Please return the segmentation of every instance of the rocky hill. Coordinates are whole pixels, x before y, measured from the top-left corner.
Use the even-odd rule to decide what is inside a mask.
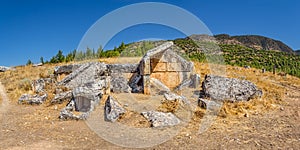
[[[227,34],[220,34],[214,36],[219,44],[241,45],[244,46],[254,49],[261,50],[276,50],[284,52],[293,53],[294,51],[287,45],[280,41],[272,39],[267,37],[256,35],[247,35],[235,36],[231,36]],[[200,36],[203,37],[203,35]]]
[[[300,55],[300,50],[295,50],[295,53],[298,55]]]

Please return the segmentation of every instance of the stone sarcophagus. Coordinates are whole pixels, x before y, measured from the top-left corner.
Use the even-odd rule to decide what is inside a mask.
[[[158,80],[167,87],[171,89],[173,89],[177,87],[184,81],[190,78],[190,77],[193,73],[193,67],[194,69],[193,63],[186,60],[177,54],[172,50],[173,42],[167,42],[167,43],[148,51],[145,55],[141,61],[140,66],[141,76],[142,74],[143,80],[143,84],[144,94],[150,94],[150,83],[151,78],[157,79]]]

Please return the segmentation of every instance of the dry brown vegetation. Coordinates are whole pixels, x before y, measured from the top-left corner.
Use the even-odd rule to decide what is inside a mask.
[[[219,115],[222,117],[235,116],[243,116],[246,114],[254,114],[260,113],[264,111],[277,108],[280,104],[284,103],[283,98],[286,92],[283,85],[274,84],[274,81],[278,81],[290,85],[300,85],[300,81],[299,78],[287,75],[288,76],[281,76],[272,74],[271,72],[261,73],[261,71],[257,69],[247,69],[239,67],[230,66],[226,66],[226,70],[227,76],[234,78],[245,79],[255,83],[258,87],[262,89],[264,94],[262,98],[253,99],[248,102],[242,102],[234,103],[226,102],[223,106]],[[6,88],[9,97],[13,103],[16,103],[18,99],[22,94],[27,93],[32,94],[31,86],[31,82],[39,78],[44,78],[48,77],[53,73],[54,65],[48,65],[50,64],[39,67],[25,66],[18,67],[14,70],[9,71],[0,74],[0,79],[2,83]],[[194,62],[195,68],[195,72],[201,75],[201,80],[203,81],[205,75],[210,73],[209,64],[204,63]],[[140,58],[106,58],[99,61],[109,63],[137,63]],[[175,111],[178,107],[178,101],[174,102],[163,102],[162,106],[158,109],[165,112],[170,112]],[[48,101],[52,99],[54,95],[55,87],[48,85],[46,88],[48,92]],[[63,64],[56,64],[59,65],[65,65]]]
[[[8,71],[0,74],[0,80],[5,87],[10,101],[14,108],[24,111],[14,113],[23,113],[22,118],[13,118],[5,124],[16,124],[11,127],[21,133],[16,133],[7,129],[2,131],[7,138],[0,143],[6,148],[18,146],[22,147],[26,145],[26,141],[30,146],[36,138],[44,141],[53,148],[61,148],[53,146],[51,142],[62,144],[58,141],[64,141],[67,147],[61,146],[64,148],[79,148],[75,145],[71,146],[77,140],[81,140],[76,143],[82,148],[93,148],[105,144],[104,148],[121,148],[113,146],[102,140],[95,140],[96,135],[87,129],[86,125],[78,121],[60,121],[57,116],[66,103],[53,105],[47,103],[40,106],[17,105],[18,99],[23,93],[32,93],[31,88],[31,81],[43,77],[47,77],[53,73],[54,65],[46,65],[39,67],[34,67],[28,66],[18,67],[14,70]],[[254,83],[263,90],[263,97],[254,99],[247,102],[241,102],[235,103],[225,102],[221,109],[217,119],[207,134],[201,135],[207,138],[206,142],[196,145],[206,144],[206,146],[201,148],[225,148],[221,145],[213,142],[214,138],[209,135],[219,133],[228,134],[228,136],[234,136],[239,137],[242,143],[246,144],[250,143],[250,147],[255,148],[271,148],[273,147],[264,142],[269,140],[263,137],[259,140],[254,139],[247,141],[234,133],[249,131],[249,126],[253,126],[254,122],[264,118],[267,121],[261,122],[261,126],[265,126],[269,123],[268,119],[264,117],[264,114],[269,114],[272,112],[282,112],[285,107],[291,107],[286,100],[287,97],[293,97],[289,94],[288,87],[293,87],[297,90],[300,84],[300,79],[289,75],[285,76],[275,75],[270,72],[263,73],[259,70],[251,68],[247,69],[239,67],[230,66],[226,66],[227,72],[227,76],[235,78],[244,79],[248,80]],[[191,141],[199,141],[199,135],[195,134],[203,116],[206,110],[197,107],[194,111],[191,121],[174,140],[168,142],[158,146],[155,148],[169,148],[175,146],[182,147],[187,146],[190,148],[200,148],[195,145],[192,145]],[[128,125],[142,128],[151,126],[145,119],[135,112],[129,112],[122,116],[119,122]],[[201,80],[203,80],[204,76],[210,73],[209,65],[201,63],[195,62],[196,73],[201,74]],[[160,111],[171,112],[179,108],[178,102],[172,103],[166,102],[158,108]],[[49,96],[48,101],[53,98],[55,87],[47,86]],[[113,58],[99,61],[109,63],[121,62],[124,60]],[[235,140],[231,139],[226,140],[224,136],[218,135],[223,144],[235,142]],[[258,134],[269,134],[259,130],[255,134],[251,132],[250,137]],[[292,135],[279,134],[283,136],[299,136],[298,131]],[[18,143],[22,136],[27,137],[28,133],[28,139],[21,140],[25,143]],[[139,59],[130,60],[127,57],[126,62],[133,62],[137,63]],[[239,126],[241,129],[235,131],[231,126]],[[105,95],[101,102],[102,106],[107,97]],[[278,147],[286,147],[283,141]],[[291,144],[291,147],[294,148],[300,145]],[[49,137],[44,137],[44,130]],[[263,127],[258,127],[258,129],[267,130]],[[143,96],[136,95],[141,100]],[[244,146],[232,144],[242,148]],[[277,122],[271,119],[270,123]],[[285,137],[282,139],[290,139],[289,137]],[[280,126],[280,130],[285,128]],[[297,128],[298,124],[293,127]],[[70,129],[66,129],[67,125]],[[86,145],[86,142],[91,143]],[[20,138],[13,138],[20,136]],[[12,140],[11,143],[8,139]],[[250,118],[247,120],[244,118]]]

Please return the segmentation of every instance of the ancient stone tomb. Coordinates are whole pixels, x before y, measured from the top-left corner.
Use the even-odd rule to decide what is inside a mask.
[[[186,60],[177,54],[172,50],[173,42],[166,42],[166,43],[147,52],[140,62],[139,67],[139,72],[141,76],[143,85],[143,90],[144,94],[150,94],[150,89],[151,85],[149,84],[154,84],[171,89],[172,90],[179,86],[185,81],[189,79],[193,73],[194,68],[193,63]]]

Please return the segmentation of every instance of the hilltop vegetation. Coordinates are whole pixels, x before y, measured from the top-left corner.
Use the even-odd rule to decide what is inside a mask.
[[[201,62],[206,62],[208,57],[211,57],[217,55],[223,55],[225,63],[230,65],[237,66],[249,66],[254,68],[263,69],[263,68],[268,71],[272,71],[275,66],[277,72],[282,72],[299,77],[300,77],[300,56],[292,53],[283,52],[279,51],[263,50],[258,50],[250,48],[240,45],[227,44],[216,44],[211,42],[195,41],[188,39],[177,39],[173,42],[185,51],[188,55],[190,59],[195,60]],[[216,50],[219,49],[222,53],[213,54],[215,53],[208,52],[208,50]],[[204,48],[206,51],[206,55],[203,51]],[[215,47],[218,45],[219,47]]]

